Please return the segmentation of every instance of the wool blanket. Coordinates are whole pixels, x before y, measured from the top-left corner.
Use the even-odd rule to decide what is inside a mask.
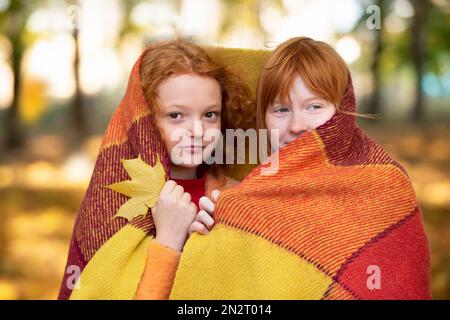
[[[152,173],[151,168],[164,168],[163,180],[168,178],[169,160],[164,144],[156,127],[141,86],[140,67],[143,56],[152,50],[153,44],[142,52],[135,63],[130,74],[126,92],[114,113],[106,129],[88,188],[84,196],[75,221],[65,270],[58,298],[63,299],[132,299],[145,266],[148,244],[156,233],[149,209],[146,215],[139,215],[129,220],[117,215],[119,209],[126,212],[130,207],[130,198],[125,194],[114,191],[109,186],[140,176]],[[255,92],[259,69],[262,63],[268,56],[268,51],[207,47],[205,49],[213,59],[227,66],[239,75],[246,84]],[[231,170],[227,171],[227,175],[236,179],[246,175],[252,167],[247,164],[231,166]],[[208,175],[206,183],[212,186],[216,182]],[[147,167],[143,171],[143,162]]]
[[[314,130],[304,134],[271,156],[266,163],[256,168],[237,186],[222,193],[217,201],[214,213],[216,224],[207,236],[193,235],[186,244],[171,293],[170,299],[429,299],[429,249],[419,205],[410,180],[403,167],[389,156],[382,147],[364,133],[355,120],[356,104],[350,76],[340,110],[328,122]],[[278,170],[272,174],[266,174],[271,161],[278,161]]]

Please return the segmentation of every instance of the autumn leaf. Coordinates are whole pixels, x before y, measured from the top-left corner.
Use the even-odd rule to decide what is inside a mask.
[[[126,171],[132,179],[105,186],[106,187],[131,198],[121,206],[114,218],[119,217],[124,217],[129,221],[135,217],[141,215],[145,216],[150,208],[154,206],[161,190],[165,183],[165,171],[158,157],[155,166],[151,166],[144,162],[140,156],[135,159],[122,159],[121,161]]]

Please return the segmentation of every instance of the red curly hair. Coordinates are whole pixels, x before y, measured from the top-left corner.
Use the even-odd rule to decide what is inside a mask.
[[[168,78],[175,75],[188,74],[194,74],[211,78],[216,80],[220,86],[222,98],[221,125],[221,131],[225,138],[225,129],[236,129],[240,128],[244,130],[255,127],[255,103],[249,88],[240,77],[231,71],[225,66],[218,63],[212,59],[204,49],[199,46],[184,40],[172,40],[174,41],[160,42],[152,45],[152,49],[148,51],[143,57],[140,65],[141,81],[142,88],[151,113],[158,112],[158,88],[161,83]],[[213,165],[212,167],[217,168],[222,166]],[[217,174],[217,169],[212,171]],[[224,149],[226,145],[224,142]]]

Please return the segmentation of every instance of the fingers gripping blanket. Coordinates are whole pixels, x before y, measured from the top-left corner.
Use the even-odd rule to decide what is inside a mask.
[[[129,179],[153,176],[160,177],[154,181],[160,185],[168,177],[169,159],[158,130],[156,128],[141,86],[140,67],[143,56],[147,53],[151,54],[153,45],[145,49],[137,60],[131,72],[125,95],[115,111],[105,132],[89,186],[86,192],[76,218],[63,280],[58,299],[132,299],[145,266],[149,242],[155,233],[151,214],[131,215],[128,220],[124,218],[137,208],[145,213],[148,200],[145,196],[130,199],[127,195],[115,191],[106,186],[120,183],[132,189],[134,185]],[[268,55],[268,51],[216,48],[205,48],[213,58],[227,66],[234,71],[238,71],[242,78],[254,91],[260,65]],[[158,186],[146,185],[153,194],[158,191]],[[237,172],[234,176],[242,176],[243,172]]]

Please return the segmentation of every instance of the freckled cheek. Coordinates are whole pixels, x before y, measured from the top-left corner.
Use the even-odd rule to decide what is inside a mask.
[[[308,131],[316,129],[316,128],[321,125],[326,121],[322,121],[324,120],[324,117],[319,115],[315,115],[317,116],[312,116],[306,117],[306,123],[308,130]]]
[[[318,113],[309,113],[305,112],[303,115],[303,120],[306,127],[307,127],[307,131],[311,131],[315,129],[324,123],[327,116],[324,112]]]
[[[322,113],[313,119],[311,119],[311,127],[314,129],[321,125],[325,124],[326,122],[332,118],[335,112],[334,110],[327,110],[327,111]]]

